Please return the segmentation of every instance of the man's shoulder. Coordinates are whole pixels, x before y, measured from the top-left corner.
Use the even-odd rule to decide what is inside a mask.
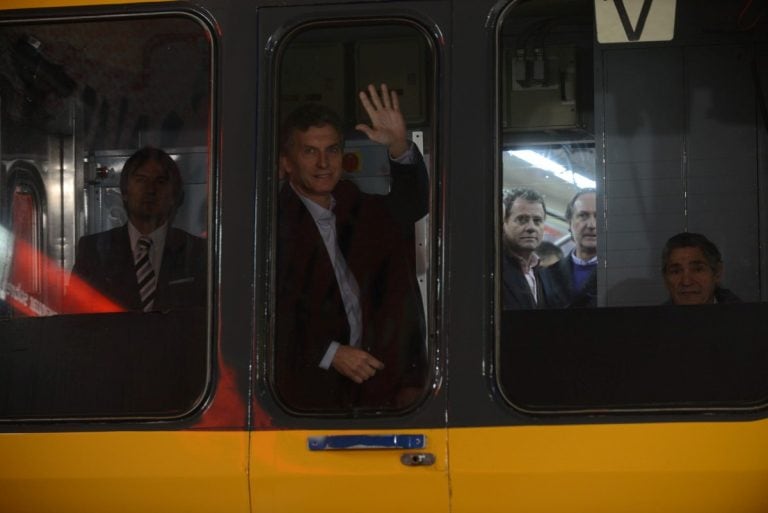
[[[384,195],[362,192],[356,184],[348,180],[341,180],[337,185],[333,193],[336,203],[335,213],[339,219],[343,220],[350,216],[356,217],[359,220],[363,219],[367,222],[388,223],[394,223],[390,212],[387,207],[386,198]]]
[[[568,306],[571,301],[572,288],[571,283],[571,259],[569,253],[557,262],[545,268],[541,269],[540,274],[542,286],[548,307],[553,308],[559,308]]]
[[[130,258],[130,244],[127,225],[108,230],[83,236],[78,240],[75,261],[72,271],[82,276],[90,275],[97,276],[114,272],[121,267],[125,260]]]
[[[300,201],[297,195],[294,191],[289,182],[286,179],[280,186],[278,192],[278,205],[281,209],[293,201]]]
[[[199,241],[204,241],[205,239],[201,237],[194,235],[183,229],[175,227],[170,227],[168,231],[169,236],[177,238],[182,238],[186,240]]]
[[[363,198],[370,196],[369,194],[362,192],[356,184],[350,180],[346,179],[341,179],[337,184],[333,192],[333,195],[336,200],[337,204],[344,203],[356,202]]]
[[[504,272],[508,272],[517,271],[522,274],[522,271],[519,259],[514,256],[507,250],[502,251],[502,267]]]
[[[203,251],[206,243],[206,239],[194,235],[182,229],[174,227],[170,227],[166,236],[166,247],[175,248],[184,248],[188,250],[196,250]]]
[[[518,294],[514,291],[527,291],[529,286],[519,259],[505,251],[502,260],[502,278],[505,290],[509,293]],[[537,267],[533,267],[533,273],[538,276]]]
[[[569,278],[571,274],[571,258],[569,253],[553,264],[540,270],[542,275],[558,279]]]
[[[717,287],[715,291],[715,297],[718,303],[741,303],[742,301],[738,296],[729,289]]]
[[[572,257],[572,253],[568,253],[561,258],[554,266],[559,272],[568,273],[572,272],[572,264],[573,262]]]
[[[110,244],[114,241],[123,238],[127,238],[128,234],[127,225],[112,228],[112,229],[82,236],[77,243],[82,247],[94,247],[106,244]]]

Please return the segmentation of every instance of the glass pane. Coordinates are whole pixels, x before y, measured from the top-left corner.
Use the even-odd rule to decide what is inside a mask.
[[[499,285],[502,308],[497,352],[500,389],[509,403],[523,410],[547,413],[577,412],[757,410],[765,406],[768,396],[764,370],[768,361],[762,330],[766,281],[764,252],[766,181],[766,36],[765,22],[735,1],[706,5],[690,0],[678,0],[674,39],[665,42],[598,45],[594,40],[593,0],[531,0],[512,3],[503,17],[499,34],[501,71],[499,116],[503,136],[500,192],[499,257],[502,279]],[[560,261],[546,266],[541,240],[561,247]],[[615,8],[608,1],[600,7]]]
[[[431,108],[434,60],[425,34],[407,24],[381,24],[318,26],[299,32],[282,48],[277,111],[281,120],[279,169],[280,181],[277,203],[276,292],[274,367],[275,392],[287,407],[298,412],[341,414],[359,411],[402,410],[412,406],[425,395],[428,378],[427,305],[430,250],[428,163],[433,153]]]
[[[589,2],[559,2],[556,9],[550,3],[520,2],[505,19],[501,35],[502,78],[501,101],[502,139],[502,305],[505,310],[597,306],[597,238],[595,150],[592,73],[592,22]],[[574,256],[579,258],[578,272],[574,272]]]
[[[734,3],[703,9],[688,1],[678,2],[678,31],[672,43],[593,45],[593,2],[588,0],[548,2],[531,1],[517,2],[504,18],[501,33],[501,116],[503,135],[503,188],[530,188],[542,195],[547,215],[542,227],[530,231],[535,242],[555,243],[565,256],[556,267],[529,272],[529,281],[541,289],[541,301],[533,301],[534,289],[521,277],[538,252],[517,244],[517,259],[504,252],[502,262],[507,277],[502,300],[506,308],[654,305],[669,302],[682,304],[762,300],[766,292],[765,261],[759,249],[763,238],[764,164],[765,131],[761,113],[765,110],[764,38],[757,22],[747,30],[735,29],[724,39],[711,35],[718,19],[732,19]],[[595,220],[587,227],[597,239],[596,248],[591,235],[587,244],[581,244],[585,227],[567,219],[567,206],[577,191],[596,188],[595,202],[588,198]],[[694,278],[690,272],[682,285],[675,276],[660,272],[670,258],[692,273],[694,262],[705,262],[704,272]],[[723,209],[746,220],[735,229],[723,222]],[[699,234],[672,238],[681,233]],[[569,253],[579,258],[569,261]]]
[[[0,23],[0,144],[3,172],[0,178],[0,312],[5,321],[0,323],[0,419],[172,417],[186,413],[201,399],[207,378],[208,355],[207,304],[208,203],[211,119],[212,50],[210,30],[190,15],[151,15]]]
[[[5,57],[0,66],[2,101],[2,161],[8,165],[3,225],[13,243],[3,255],[8,272],[0,290],[12,313],[39,315],[134,310],[142,309],[134,263],[138,257],[136,241],[140,235],[149,235],[155,243],[151,254],[156,300],[150,308],[205,306],[206,269],[208,136],[210,121],[210,47],[208,34],[197,21],[180,17],[158,17],[133,20],[4,25],[0,29],[0,41]],[[24,182],[14,182],[18,167],[22,166]],[[126,173],[124,168],[130,155],[137,155]]]

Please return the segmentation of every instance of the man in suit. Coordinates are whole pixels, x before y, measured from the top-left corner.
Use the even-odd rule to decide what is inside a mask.
[[[82,237],[78,242],[73,274],[125,309],[144,311],[200,306],[204,306],[206,301],[206,245],[205,240],[170,226],[176,211],[183,201],[183,184],[178,166],[168,154],[158,148],[146,147],[136,152],[125,162],[120,178],[120,188],[128,219],[126,225],[103,232]],[[88,312],[87,304],[75,307]],[[71,289],[67,295],[74,295]]]
[[[547,304],[539,273],[539,258],[535,251],[542,239],[546,213],[544,199],[537,191],[525,188],[517,188],[505,192],[503,200],[502,250],[502,302],[504,310],[544,308]]]
[[[550,302],[549,306],[555,308],[582,307],[595,307],[597,303],[597,280],[596,276],[597,262],[596,195],[595,189],[582,189],[575,194],[567,205],[565,215],[575,247],[570,253],[555,264],[542,271],[542,282]]]
[[[421,197],[416,206],[406,204],[414,195],[393,184],[389,197],[363,193],[352,183],[342,179],[343,133],[339,118],[326,107],[310,104],[298,108],[286,118],[281,131],[279,170],[287,179],[278,198],[277,292],[275,363],[275,386],[284,403],[300,411],[348,411],[352,409],[400,408],[410,404],[423,390],[425,367],[424,317],[410,253],[415,250],[406,228],[425,213],[428,197]],[[393,180],[407,179],[415,173],[427,174],[419,152],[406,138],[406,131],[396,94],[383,85],[380,94],[372,85],[359,96],[371,119],[371,126],[357,125],[370,139],[388,146]],[[410,212],[411,218],[396,219],[396,212]]]

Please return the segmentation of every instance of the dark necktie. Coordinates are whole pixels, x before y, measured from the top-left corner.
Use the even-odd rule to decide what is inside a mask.
[[[151,310],[154,302],[157,282],[156,275],[149,258],[150,251],[152,244],[152,238],[142,236],[138,239],[137,246],[137,252],[135,266],[141,301],[141,310],[146,312]]]

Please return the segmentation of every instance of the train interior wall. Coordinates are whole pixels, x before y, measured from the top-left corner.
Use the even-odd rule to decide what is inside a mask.
[[[692,2],[679,2],[678,19],[684,19],[672,44],[625,47],[602,46],[596,60],[596,111],[598,142],[603,135],[604,146],[598,145],[598,161],[603,160],[603,215],[600,226],[599,253],[603,255],[599,278],[600,295],[608,306],[658,304],[666,297],[660,277],[661,250],[667,238],[680,231],[702,232],[720,247],[725,267],[723,284],[747,302],[765,300],[768,259],[762,250],[766,240],[767,160],[768,127],[765,117],[765,103],[768,96],[768,72],[765,37],[722,30],[717,9],[697,9]]]

